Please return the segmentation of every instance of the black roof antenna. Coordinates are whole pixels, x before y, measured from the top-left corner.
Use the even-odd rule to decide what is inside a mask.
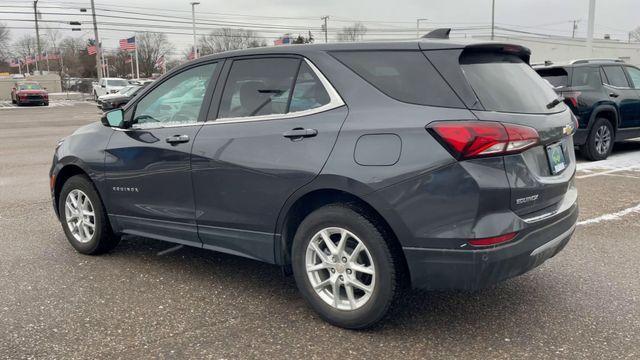
[[[433,30],[426,34],[426,35],[422,36],[422,38],[437,39],[449,39],[449,35],[451,31],[451,28],[439,28],[434,30]]]

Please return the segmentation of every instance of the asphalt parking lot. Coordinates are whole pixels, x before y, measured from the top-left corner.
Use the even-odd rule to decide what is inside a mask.
[[[532,272],[480,292],[414,292],[407,294],[389,320],[371,330],[356,332],[332,327],[319,319],[298,294],[293,278],[282,277],[280,268],[242,258],[140,238],[125,238],[113,252],[101,257],[81,256],[68,244],[51,208],[48,186],[48,172],[55,142],[81,125],[99,119],[94,103],[70,103],[60,106],[0,110],[0,358],[200,358],[508,358],[640,358],[640,140],[617,144],[612,158],[595,164],[580,160],[577,182],[580,193],[581,217],[575,236],[564,251]]]

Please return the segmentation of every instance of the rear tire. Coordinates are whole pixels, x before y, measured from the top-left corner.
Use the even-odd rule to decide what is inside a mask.
[[[102,201],[90,180],[82,175],[77,175],[70,178],[64,183],[59,197],[58,210],[61,224],[69,242],[78,252],[89,255],[98,255],[112,250],[119,243],[119,237],[113,234]]]
[[[297,286],[302,295],[312,308],[326,321],[336,326],[351,329],[360,329],[369,327],[382,319],[392,306],[400,289],[399,271],[401,264],[384,237],[383,232],[364,216],[343,204],[331,204],[320,208],[311,213],[302,221],[295,234],[292,250],[292,267]],[[327,244],[327,238],[334,246]]]
[[[592,161],[605,160],[610,154],[613,147],[615,136],[613,127],[607,119],[602,118],[598,118],[594,123],[584,145],[580,147],[581,154],[588,160]]]

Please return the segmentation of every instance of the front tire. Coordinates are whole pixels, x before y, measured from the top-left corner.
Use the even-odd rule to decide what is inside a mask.
[[[113,234],[101,200],[89,179],[82,175],[77,175],[70,178],[64,183],[59,197],[58,210],[62,227],[69,242],[78,252],[89,255],[96,255],[110,251],[118,244],[119,238]]]
[[[589,160],[592,161],[604,160],[609,156],[613,148],[615,136],[613,127],[607,119],[602,118],[598,118],[594,123],[585,144],[580,147],[581,152],[584,157]]]
[[[400,263],[385,239],[382,231],[375,226],[371,221],[351,208],[341,204],[333,204],[319,208],[306,217],[297,229],[292,248],[292,268],[297,285],[304,298],[317,313],[326,321],[337,326],[350,329],[361,329],[373,325],[384,317],[394,302],[400,288],[398,276]]]

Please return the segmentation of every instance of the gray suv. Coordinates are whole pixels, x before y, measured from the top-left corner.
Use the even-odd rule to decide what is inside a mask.
[[[338,326],[354,329],[368,327],[383,318],[404,288],[476,290],[529,271],[558,253],[571,238],[578,214],[573,141],[575,118],[547,83],[528,66],[530,51],[517,45],[490,43],[461,43],[448,40],[424,39],[410,42],[326,44],[258,48],[208,56],[176,68],[140,92],[125,108],[106,113],[101,122],[85,125],[57,145],[50,174],[52,202],[69,242],[82,254],[99,254],[114,248],[122,234],[140,236],[237,255],[280,266],[293,275],[304,298],[322,318]]]

